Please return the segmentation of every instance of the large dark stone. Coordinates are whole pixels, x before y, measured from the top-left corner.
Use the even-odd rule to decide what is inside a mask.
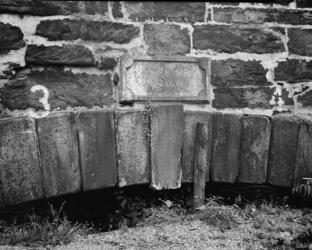
[[[271,83],[267,81],[266,76],[267,70],[263,68],[259,61],[246,61],[231,59],[227,59],[229,60],[224,60],[212,61],[211,66],[211,81],[212,85],[219,87],[244,86],[242,85],[253,85],[260,86],[271,85]]]
[[[160,20],[180,22],[203,22],[205,14],[205,2],[143,2],[133,2],[129,1],[124,3],[125,9],[128,14],[130,19],[136,21],[143,21],[152,19],[156,21]]]
[[[311,0],[296,0],[297,6],[297,7],[302,8],[312,8],[312,4]]]
[[[312,80],[312,63],[311,61],[299,60],[298,60],[293,59],[282,62],[280,62],[278,66],[275,69],[275,80],[280,81],[286,81],[289,83],[305,82],[310,81]]]
[[[39,98],[43,97],[43,93],[40,91],[32,93],[30,89],[35,85],[41,85],[47,88],[49,92],[48,102],[51,106],[51,110],[56,108],[65,109],[69,106],[74,107],[80,106],[87,107],[100,106],[112,104],[114,100],[113,93],[112,83],[110,74],[102,75],[74,74],[72,72],[49,69],[51,70],[37,71],[30,72],[26,77],[17,78],[10,83],[5,85],[2,91],[2,103],[4,107],[11,110],[32,108],[39,110],[43,108],[43,105],[39,102]]]
[[[297,54],[305,56],[312,56],[312,30],[310,29],[297,29],[291,28],[293,29],[288,29],[289,42],[288,43],[289,52],[293,54]]]
[[[297,98],[298,104],[299,102],[302,106],[306,107],[307,106],[312,106],[312,90],[308,90],[308,91],[301,95],[297,97]]]
[[[181,29],[181,27],[177,25],[171,24],[167,24],[164,23],[160,24],[144,24],[144,39],[145,43],[149,46],[148,53],[153,55],[156,54],[166,54],[164,55],[173,54],[185,54],[190,52],[190,38],[188,34],[188,30],[185,28]]]
[[[245,52],[262,54],[265,53],[272,53],[285,51],[284,46],[280,38],[276,35],[269,31],[265,31],[260,29],[254,28],[240,28],[235,26],[227,25],[214,25],[209,24],[205,25],[195,25],[194,27],[193,38],[194,48],[201,50],[211,49],[217,52],[233,53],[238,52]]]
[[[44,16],[55,15],[68,15],[76,13],[91,14],[107,14],[108,10],[108,1],[65,1],[33,0],[0,0],[0,13],[4,13],[23,14]]]
[[[288,24],[297,25],[305,25],[312,24],[311,11],[300,10],[278,9],[269,9],[249,8],[245,9],[241,8],[214,8],[214,20],[218,22],[227,23],[257,24],[261,24],[269,22],[274,23]]]
[[[245,107],[254,108],[271,108],[271,105],[269,103],[273,95],[274,88],[264,87],[262,88],[217,88],[213,90],[215,97],[213,101],[213,107],[220,108],[247,108]]]
[[[16,50],[24,46],[25,46],[25,42],[23,40],[23,34],[19,27],[14,26],[9,24],[5,24],[1,22],[0,23],[0,55],[6,53],[11,50]]]
[[[28,45],[27,48],[25,58],[26,62],[29,63],[39,65],[61,65],[84,66],[95,66],[95,61],[94,56],[90,50],[82,46],[76,45],[63,45],[62,47],[58,46],[51,46],[47,47],[42,45],[39,46],[35,45]]]
[[[140,31],[138,27],[128,24],[115,23],[106,21],[90,21],[81,19],[79,20],[64,19],[60,20],[49,20],[41,21],[37,27],[36,34],[47,38],[52,41],[60,40],[64,40],[68,41],[80,39],[87,41],[103,42],[128,43],[134,38],[138,36]]]

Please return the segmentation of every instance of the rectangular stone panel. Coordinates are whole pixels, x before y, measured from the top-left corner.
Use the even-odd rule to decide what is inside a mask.
[[[117,160],[118,166],[118,174],[119,186],[122,187],[128,185],[150,183],[150,142],[149,135],[150,137],[149,124],[149,115],[147,111],[141,110],[136,110],[121,110],[115,111],[116,127]]]
[[[269,154],[270,136],[271,130],[271,126],[269,118],[264,116],[259,116],[249,115],[242,118],[242,136],[241,140],[240,161],[240,166],[238,180],[239,182],[259,184],[266,182],[267,170]]]
[[[14,205],[20,203],[43,198],[42,179],[42,174],[39,163],[38,147],[35,124],[34,120],[27,118],[12,118],[0,120],[0,202],[0,206]]]
[[[239,167],[239,152],[240,148],[241,128],[241,115],[227,114],[216,113],[213,114],[212,129],[212,152],[211,165],[212,169],[211,174],[212,181],[218,182],[233,183],[235,182],[238,175]]]
[[[206,122],[210,124],[210,131],[212,124],[212,114],[207,112],[201,111],[187,111],[183,114],[185,115],[184,126],[183,136],[182,155],[182,182],[193,182],[193,178],[194,170],[193,166],[194,164],[194,156],[196,131],[197,123],[202,122],[202,123]],[[209,178],[209,171],[208,171],[206,179],[208,182]],[[209,154],[210,152],[212,150],[209,150]],[[210,159],[210,154],[208,158]],[[210,133],[211,135],[211,130]]]
[[[284,115],[281,115],[273,117],[272,122],[272,130],[270,150],[270,155],[267,181],[270,184],[278,186],[291,187],[293,184],[297,146],[297,139],[299,127],[299,120],[291,116]]]
[[[181,159],[182,142],[183,134],[184,120],[183,105],[165,105],[161,106],[152,106],[151,123],[151,174],[152,178],[151,182],[151,186],[157,190],[164,189],[172,189],[179,188],[181,185],[182,174]]]
[[[106,111],[88,111],[79,113],[76,122],[78,136],[78,140],[82,182],[82,190],[85,191],[99,189],[106,187],[114,186],[117,182],[116,150],[115,149],[114,119],[113,112],[114,111],[108,110]]]
[[[164,101],[186,101],[209,102],[209,93],[208,89],[210,78],[210,63],[208,59],[202,58],[180,57],[163,57],[159,56],[151,57],[123,57],[121,61],[121,92],[120,101],[127,101],[153,100]]]
[[[74,128],[75,119],[75,115],[70,112],[55,113],[43,118],[37,119],[37,126],[39,141],[44,184],[44,193],[45,197],[48,197],[77,192],[81,190],[81,179],[79,163],[79,158],[76,132]]]

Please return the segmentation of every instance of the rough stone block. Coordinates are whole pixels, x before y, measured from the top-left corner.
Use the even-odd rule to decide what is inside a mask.
[[[157,190],[164,189],[175,189],[181,186],[182,173],[181,162],[181,155],[184,121],[183,105],[165,105],[163,106],[152,106],[151,123],[151,186]]]
[[[73,107],[81,106],[86,107],[109,105],[114,102],[113,91],[113,85],[110,74],[108,73],[104,75],[89,75],[85,73],[73,74],[72,72],[53,69],[48,69],[41,71],[33,71],[26,75],[19,76],[10,83],[5,85],[2,91],[2,103],[4,107],[11,110],[33,108],[37,110],[45,108],[39,99],[48,97],[41,91],[32,92],[31,90],[34,85],[40,85],[46,88],[49,93],[47,102],[50,104],[51,109],[66,109],[68,106]]]
[[[297,7],[302,8],[312,8],[312,2],[309,0],[296,0]]]
[[[188,57],[166,57],[136,57],[135,58],[127,57],[122,58],[121,63],[121,101],[151,100],[164,101],[180,101],[209,102],[209,93],[208,88],[210,80],[210,64],[209,59]]]
[[[267,180],[269,184],[280,186],[291,187],[293,184],[297,146],[297,144],[299,125],[298,119],[291,116],[282,115],[278,115],[273,117],[272,122],[272,130],[270,152],[269,160],[268,175]]]
[[[45,197],[50,197],[65,194],[77,192],[81,190],[81,176],[79,164],[79,158],[77,140],[77,136],[74,127],[75,117],[73,113],[68,112],[64,113],[55,113],[43,118],[37,119],[37,126],[40,149],[41,161],[43,171],[44,193]]]
[[[117,184],[117,175],[116,156],[115,143],[114,120],[113,111],[107,110],[109,111],[88,111],[79,113],[76,119],[76,123],[78,135],[78,140],[81,170],[82,184],[82,190],[85,191],[104,188],[113,186]]]
[[[307,91],[303,94],[297,97],[297,102],[299,103],[304,107],[308,107],[312,106],[312,90],[309,90]]]
[[[183,114],[185,115],[184,126],[183,136],[182,155],[182,182],[193,182],[194,168],[193,170],[194,160],[195,141],[196,133],[197,123],[203,123],[208,122],[206,123],[212,124],[212,114],[207,112],[201,111],[187,111]],[[209,171],[208,171],[206,179],[208,182],[209,178]],[[209,154],[211,150],[208,150]],[[210,159],[210,155],[209,155],[208,159]],[[211,131],[208,132],[211,133]]]
[[[43,45],[38,46],[36,45],[28,45],[27,48],[25,58],[26,63],[38,65],[59,65],[82,66],[95,66],[95,61],[94,57],[92,53],[89,49],[79,45],[71,45],[55,46],[51,46],[47,47]]]
[[[214,113],[212,120],[212,152],[211,165],[212,169],[211,174],[211,181],[217,182],[234,183],[238,175],[239,167],[239,154],[240,150],[241,130],[241,115]]]
[[[0,55],[6,53],[11,50],[16,50],[20,48],[25,46],[25,41],[24,43],[23,36],[24,36],[20,28],[9,24],[5,24],[1,22],[0,23]]]
[[[269,85],[273,84],[267,81],[266,76],[267,70],[263,68],[259,61],[245,61],[233,59],[228,59],[226,60],[215,60],[211,62],[211,81],[212,85],[219,87],[224,87],[241,86],[248,85],[263,86]]]
[[[45,37],[49,40],[54,41],[61,40],[70,41],[74,40],[81,39],[85,41],[104,42],[113,42],[121,44],[130,42],[134,38],[138,36],[140,31],[138,27],[128,24],[115,23],[106,21],[94,21],[79,19],[80,20],[65,19],[60,20],[47,20],[41,21],[37,27],[36,34]]]
[[[251,115],[249,116],[243,116],[242,121],[242,133],[240,155],[240,166],[238,180],[240,182],[257,184],[261,184],[266,182],[267,170],[269,154],[270,139],[271,127],[270,121],[268,117]]]
[[[289,83],[294,83],[311,81],[312,79],[312,63],[311,61],[299,60],[292,59],[282,62],[281,61],[275,69],[275,80],[280,81],[286,81]]]
[[[290,28],[288,31],[289,40],[288,43],[289,52],[293,54],[296,54],[306,56],[312,56],[312,48],[311,44],[312,36],[312,30],[310,29],[301,29]]]
[[[216,25],[209,24],[205,25],[194,25],[193,39],[194,49],[203,50],[209,49],[217,52],[232,53],[241,52],[256,53],[260,54],[269,53],[281,52],[285,51],[281,38],[271,32],[255,28],[239,28],[235,26],[229,25]]]
[[[143,2],[133,2],[129,1],[124,3],[125,10],[131,20],[136,21],[143,21],[152,19],[155,21],[161,20],[173,22],[203,22],[205,14],[205,2]]]
[[[4,119],[0,120],[0,180],[1,184],[0,189],[0,206],[12,205],[43,198],[42,179],[42,173],[39,165],[38,148],[35,123],[32,119],[24,118],[14,118],[10,119]]]
[[[119,186],[122,187],[128,185],[150,183],[150,147],[149,114],[147,111],[141,110],[135,110],[121,111],[115,111],[116,123],[116,134],[117,152],[118,172]]]
[[[272,98],[274,92],[274,88],[263,87],[261,88],[217,88],[213,90],[214,94],[213,107],[224,109],[225,108],[247,108],[245,107],[254,108],[271,108],[270,101]]]
[[[158,54],[169,55],[185,54],[190,52],[190,37],[188,33],[188,28],[181,28],[179,25],[162,23],[160,24],[145,24],[144,27],[143,34],[145,43],[148,45],[148,53],[152,55]]]

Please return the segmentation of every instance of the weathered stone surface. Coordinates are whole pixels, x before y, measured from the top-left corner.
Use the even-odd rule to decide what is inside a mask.
[[[147,111],[139,110],[130,110],[126,111],[115,111],[116,123],[116,134],[117,152],[118,172],[119,186],[122,187],[128,185],[150,183],[150,147],[149,114]]]
[[[83,191],[98,189],[113,186],[117,184],[117,171],[116,160],[115,141],[114,122],[113,111],[110,110],[106,111],[88,111],[79,113],[76,119],[76,123],[78,135],[79,151],[81,168],[82,188]]]
[[[0,180],[1,184],[0,191],[0,206],[13,205],[20,203],[43,198],[42,179],[42,173],[39,165],[38,150],[35,123],[33,120],[25,118],[14,118],[12,119],[6,119],[0,120]]]
[[[80,39],[87,41],[104,42],[113,42],[122,44],[130,42],[134,38],[138,36],[140,31],[138,27],[128,24],[115,23],[106,21],[92,21],[80,19],[80,20],[63,19],[61,20],[49,20],[41,21],[37,27],[36,34],[47,38],[52,41],[60,40],[64,40],[69,41]]]
[[[1,22],[0,23],[0,55],[6,53],[11,50],[16,50],[20,48],[25,46],[25,43],[23,39],[23,34],[19,27],[14,26],[9,24],[5,24]]]
[[[312,24],[311,11],[300,10],[278,9],[271,9],[249,8],[244,9],[242,8],[214,8],[214,20],[218,22],[227,23],[253,24],[274,23],[288,24],[297,25],[305,25]]]
[[[210,80],[209,61],[204,59],[185,57],[148,57],[126,58],[127,57],[121,59],[121,101],[149,100],[176,101],[193,101],[208,102],[209,98],[208,85]]]
[[[312,90],[308,90],[307,92],[303,93],[303,94],[298,96],[297,99],[298,103],[300,103],[303,107],[312,106]]]
[[[234,183],[238,175],[239,167],[239,154],[240,150],[241,130],[241,115],[225,114],[214,113],[212,120],[212,152],[211,165],[212,169],[211,174],[212,181],[219,182]]]
[[[181,28],[180,26],[172,24],[160,23],[162,24],[145,24],[143,34],[145,43],[148,45],[148,53],[152,55],[159,54],[169,55],[182,54],[182,55],[190,52],[190,37],[188,33],[188,28]]]
[[[274,89],[267,87],[261,88],[218,88],[213,90],[214,94],[214,98],[212,103],[213,107],[220,108],[247,108],[245,107],[254,108],[271,108],[270,101],[273,95]]]
[[[296,157],[295,166],[294,181],[294,185],[299,184],[301,180],[303,177],[307,177],[311,178],[312,176],[312,125],[311,121],[307,121],[302,123],[299,127],[298,142]]]
[[[205,25],[194,25],[193,39],[194,49],[204,50],[209,49],[219,52],[231,53],[240,52],[258,53],[260,54],[265,53],[269,53],[280,52],[285,51],[284,46],[280,38],[276,35],[269,31],[265,31],[260,29],[252,28],[240,28],[235,26],[227,25],[213,25],[209,24]]]
[[[269,153],[271,126],[269,118],[262,116],[244,116],[242,119],[242,133],[240,155],[240,166],[238,180],[240,182],[257,184],[261,184],[266,182],[267,170]]]
[[[273,117],[272,122],[272,126],[273,128],[271,138],[270,153],[269,160],[268,175],[267,180],[269,184],[280,186],[291,187],[293,183],[297,145],[297,138],[298,134],[299,126],[298,120],[290,116],[284,115],[278,115]]]
[[[309,0],[296,0],[297,7],[302,8],[312,8],[312,2]]]
[[[184,126],[183,136],[182,155],[182,182],[193,182],[194,168],[193,169],[194,160],[195,140],[197,123],[202,122],[206,122],[212,125],[212,114],[207,112],[201,111],[187,111],[183,114],[185,115]],[[208,171],[206,179],[208,182],[209,178],[209,171]],[[210,155],[209,153],[208,159],[210,159]],[[210,154],[211,150],[208,150]]]
[[[281,97],[284,102],[284,105],[294,105],[294,101],[293,96],[291,96],[289,91],[287,89],[283,88],[282,90],[282,94]]]
[[[38,46],[36,45],[28,45],[27,48],[25,58],[26,63],[29,63],[37,65],[59,65],[82,66],[95,66],[95,61],[94,57],[92,53],[89,49],[82,46],[76,45],[51,46],[47,47],[43,45]]]
[[[113,1],[115,2],[111,2],[112,8],[112,13],[114,18],[122,18],[123,16],[121,3],[117,1]]]
[[[182,173],[181,162],[181,155],[184,121],[183,105],[165,105],[163,106],[152,106],[151,123],[151,186],[157,190],[164,189],[175,189],[181,186]]]
[[[37,119],[37,126],[40,149],[41,162],[43,173],[43,184],[45,197],[50,197],[70,193],[74,193],[81,190],[81,176],[79,164],[79,160],[77,138],[74,128],[74,123],[75,115],[69,111],[65,113],[55,113],[43,118]]]
[[[77,13],[88,14],[107,14],[108,10],[108,5],[107,1],[55,1],[45,0],[41,1],[35,0],[1,0],[0,5],[0,13],[4,13],[23,14],[44,16],[55,15],[65,15]]]
[[[101,57],[99,61],[97,63],[97,67],[100,69],[109,69],[113,70],[115,66],[116,66],[118,62],[116,58],[105,57]]]
[[[43,104],[38,100],[44,96],[42,91],[31,92],[31,88],[36,85],[44,86],[49,92],[48,102],[52,109],[60,108],[61,109],[65,109],[69,106],[74,107],[81,106],[88,107],[108,105],[114,103],[113,94],[113,88],[110,74],[102,75],[74,74],[68,71],[53,70],[35,71],[28,74],[26,78],[22,76],[13,81],[9,84],[5,85],[2,91],[2,104],[7,108],[11,110],[33,108],[37,110],[44,109]]]
[[[259,86],[272,85],[267,81],[266,76],[267,70],[265,70],[259,61],[245,61],[233,59],[229,59],[227,60],[220,60],[216,61],[216,60],[212,61],[211,66],[211,81],[212,85],[219,87],[230,87],[235,86],[254,85]]]
[[[275,69],[275,80],[280,81],[286,81],[289,83],[305,82],[310,81],[312,80],[312,63],[311,61],[299,60],[292,59],[282,62],[281,61]]]
[[[306,56],[312,56],[312,30],[308,29],[294,29],[290,28],[292,29],[288,29],[289,42],[288,43],[289,52],[295,54]]]
[[[205,13],[205,2],[133,2],[129,1],[124,3],[125,9],[131,20],[138,21],[143,21],[152,19],[155,21],[161,20],[179,22],[203,22]]]

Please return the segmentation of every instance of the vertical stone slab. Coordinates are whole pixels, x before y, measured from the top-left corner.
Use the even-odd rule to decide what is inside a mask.
[[[312,123],[311,121],[307,121],[300,124],[298,138],[298,144],[297,148],[295,166],[294,181],[294,185],[295,185],[299,184],[301,179],[304,177],[312,177]]]
[[[78,137],[78,141],[80,161],[81,168],[82,190],[85,191],[114,186],[117,182],[116,150],[115,149],[114,119],[113,111],[110,110],[106,111],[88,111],[79,113],[76,122]]]
[[[182,174],[181,159],[182,139],[183,137],[184,119],[183,106],[179,105],[165,105],[163,106],[156,106],[152,107],[151,122],[151,165],[152,177],[151,186],[157,190],[164,189],[172,189],[179,188],[181,185]]]
[[[201,123],[206,122],[209,124],[209,140],[211,141],[212,118],[212,114],[207,112],[201,111],[187,111],[183,114],[185,115],[184,126],[183,136],[182,155],[182,182],[193,182],[194,168],[193,170],[194,160],[194,155],[195,143],[196,131],[197,123]],[[211,142],[210,142],[208,151],[211,153]],[[208,171],[206,179],[208,182],[209,178],[209,171]],[[210,160],[210,154],[208,158]]]
[[[38,148],[35,123],[34,120],[27,118],[13,118],[0,120],[0,188],[1,192],[0,201],[0,206],[11,205],[43,198],[42,179],[42,175],[39,163]]]
[[[129,110],[127,111],[115,111],[116,127],[117,158],[118,166],[118,174],[119,186],[122,187],[128,185],[150,183],[150,156],[149,135],[150,137],[149,128],[149,117],[147,112],[142,110]]]
[[[239,182],[259,184],[266,182],[267,170],[269,154],[270,136],[271,130],[271,126],[269,118],[264,116],[255,116],[249,115],[247,116],[243,116],[242,121],[242,136],[241,140],[240,161],[240,167],[238,179]]]
[[[44,193],[45,197],[48,197],[77,192],[81,190],[81,178],[80,173],[78,149],[76,132],[74,128],[75,116],[72,112],[65,112],[63,113],[56,113],[37,120],[37,125],[40,149],[44,184]]]
[[[241,115],[213,113],[212,130],[212,154],[211,165],[212,169],[211,174],[212,181],[219,182],[234,183],[238,175],[239,167],[239,153],[240,149],[241,127]]]
[[[272,122],[272,131],[270,153],[269,165],[267,181],[270,184],[278,186],[291,187],[293,183],[295,164],[296,153],[297,147],[297,139],[299,127],[299,120],[291,116],[284,115],[281,115],[273,117]]]

